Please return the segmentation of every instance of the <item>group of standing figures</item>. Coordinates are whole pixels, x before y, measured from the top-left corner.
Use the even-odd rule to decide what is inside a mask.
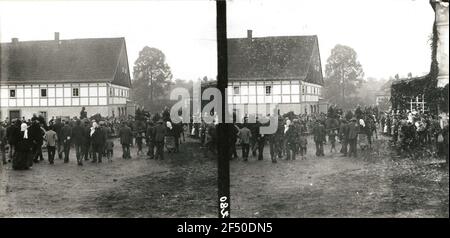
[[[248,118],[244,118],[244,122],[233,125],[230,139],[232,159],[239,158],[236,145],[241,147],[243,160],[248,161],[250,152],[253,157],[263,160],[264,156],[264,147],[268,142],[271,161],[276,164],[277,159],[295,160],[299,154],[302,159],[306,159],[308,141],[312,139],[316,147],[315,156],[320,157],[325,155],[324,150],[324,146],[327,142],[327,136],[330,147],[330,153],[337,152],[336,143],[338,139],[341,144],[340,152],[344,156],[357,156],[357,147],[359,142],[360,149],[364,150],[372,147],[373,137],[377,138],[376,127],[376,118],[372,110],[363,111],[358,108],[343,115],[334,112],[332,107],[328,114],[317,114],[313,116],[307,115],[290,115],[278,117],[278,127],[275,133],[271,134],[264,134],[260,133],[260,127],[267,125],[260,123],[257,118],[255,123],[248,123]]]
[[[56,157],[69,164],[71,148],[75,149],[77,164],[82,166],[84,161],[90,161],[94,163],[102,163],[103,157],[112,162],[114,142],[117,137],[122,148],[122,159],[132,159],[130,148],[135,143],[137,147],[137,155],[144,155],[143,148],[144,140],[148,146],[148,150],[146,154],[148,159],[164,159],[164,146],[170,152],[178,152],[180,136],[183,132],[181,124],[172,124],[170,119],[165,120],[160,115],[157,120],[139,121],[123,120],[119,122],[113,122],[106,120],[94,120],[74,118],[70,120],[53,119],[47,124],[42,117],[33,116],[29,121],[15,119],[8,123],[0,123],[0,150],[3,165],[12,162],[12,169],[21,170],[32,168],[34,163],[39,163],[44,160],[43,148],[47,150],[49,164],[54,164]]]

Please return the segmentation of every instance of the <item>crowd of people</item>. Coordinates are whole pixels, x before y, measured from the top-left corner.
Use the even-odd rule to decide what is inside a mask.
[[[110,162],[113,157],[114,138],[117,138],[122,148],[122,159],[132,159],[130,147],[135,144],[137,148],[136,156],[145,155],[149,159],[164,159],[164,149],[170,153],[179,151],[179,145],[187,130],[191,137],[198,139],[205,152],[217,153],[217,120],[206,124],[204,120],[196,124],[192,118],[190,124],[172,123],[169,111],[166,107],[162,112],[151,115],[138,109],[135,118],[122,119],[94,116],[88,119],[84,110],[80,114],[80,118],[75,117],[71,119],[52,118],[48,123],[41,117],[34,116],[27,121],[23,118],[0,123],[0,149],[3,165],[11,161],[13,169],[27,169],[44,160],[42,148],[46,148],[48,163],[53,164],[56,156],[68,164],[71,148],[74,148],[77,164],[81,166],[85,160],[100,164],[105,157]],[[371,149],[373,140],[378,138],[378,132],[391,138],[392,143],[399,146],[405,153],[425,147],[430,147],[448,160],[448,114],[441,114],[439,118],[414,111],[398,112],[379,112],[376,107],[357,108],[346,112],[335,106],[330,106],[327,113],[297,115],[290,113],[278,117],[278,127],[274,134],[261,134],[260,128],[267,125],[257,118],[244,117],[241,122],[230,125],[229,139],[231,159],[239,158],[237,150],[240,146],[242,159],[247,162],[250,155],[260,160],[264,160],[264,147],[268,145],[271,162],[275,163],[280,159],[293,160],[297,158],[307,159],[308,143],[315,143],[315,156],[320,157],[325,156],[324,145],[329,144],[329,153],[340,153],[344,156],[357,157],[358,145],[360,150]],[[336,147],[336,142],[341,144],[339,152]],[[144,140],[148,151],[144,152]],[[5,152],[8,147],[8,156]]]
[[[448,157],[448,135],[449,131],[448,124],[448,114],[442,113],[439,115],[434,115],[414,110],[415,109],[402,112],[387,112],[380,115],[380,126],[384,135],[391,137],[391,142],[398,147],[404,152],[410,153],[418,149],[428,149],[439,155],[444,155]]]
[[[325,155],[324,148],[324,144],[330,143],[330,153],[337,153],[336,142],[340,141],[341,145],[340,153],[344,156],[357,156],[357,144],[358,140],[361,149],[371,148],[373,137],[376,136],[376,129],[374,111],[371,107],[363,111],[358,107],[356,110],[348,112],[344,115],[342,110],[334,106],[330,106],[328,113],[306,114],[296,115],[292,113],[278,116],[278,127],[275,133],[271,134],[264,134],[260,133],[260,127],[265,125],[256,117],[256,123],[249,123],[249,119],[245,117],[242,123],[235,123],[232,128],[232,136],[230,137],[232,158],[239,158],[236,149],[236,145],[240,146],[242,150],[242,157],[244,161],[248,161],[250,151],[252,156],[260,160],[264,160],[264,146],[268,144],[271,162],[276,163],[278,159],[295,160],[298,156],[302,159],[306,159],[308,142],[311,140],[315,145],[315,156],[320,157]]]
[[[152,118],[126,119],[119,120],[111,118],[103,118],[99,116],[95,116],[88,119],[83,111],[80,114],[80,118],[75,117],[71,119],[53,118],[47,123],[43,117],[35,115],[28,120],[24,118],[11,120],[0,123],[0,150],[3,165],[12,162],[12,169],[21,170],[32,168],[33,164],[44,161],[43,147],[47,152],[47,159],[50,164],[54,164],[56,157],[66,163],[70,162],[70,150],[74,148],[77,164],[82,166],[84,161],[90,161],[94,163],[102,163],[103,157],[112,162],[114,142],[116,138],[121,146],[123,159],[131,159],[130,147],[135,144],[137,148],[136,156],[145,155],[149,159],[164,159],[164,146],[170,152],[178,152],[179,148],[180,136],[184,134],[182,124],[172,123],[166,109],[163,113],[155,113]],[[143,151],[144,140],[148,146],[147,154]]]
[[[373,140],[378,139],[379,131],[386,136],[391,136],[394,143],[400,142],[401,147],[407,152],[416,149],[424,149],[423,145],[430,145],[435,148],[439,155],[448,158],[448,116],[442,114],[439,119],[413,112],[398,113],[392,115],[386,112],[379,112],[377,107],[363,107],[358,106],[354,109],[346,112],[335,106],[330,106],[327,113],[297,115],[290,113],[279,117],[278,128],[274,134],[262,135],[258,129],[263,125],[256,120],[256,123],[248,123],[248,118],[244,118],[244,123],[234,123],[230,140],[232,158],[239,158],[235,145],[241,146],[243,160],[247,162],[250,154],[259,160],[263,160],[264,154],[264,146],[268,144],[271,160],[275,163],[280,159],[292,160],[298,157],[305,160],[307,152],[307,145],[310,140],[315,144],[315,156],[320,157],[324,156],[324,144],[329,144],[330,153],[340,153],[344,156],[357,157],[358,149],[363,151],[372,149]],[[338,141],[341,145],[339,152],[336,147]]]

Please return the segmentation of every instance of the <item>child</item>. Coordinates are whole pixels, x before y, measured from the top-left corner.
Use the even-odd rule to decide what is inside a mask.
[[[299,139],[299,150],[302,161],[304,159],[306,159],[307,149],[307,139],[306,135],[302,129]]]
[[[329,141],[331,145],[330,153],[333,152],[333,149],[335,153],[336,151],[335,145],[337,132],[333,129],[332,129],[329,134],[328,137],[329,137]]]
[[[138,157],[141,153],[142,155],[142,151],[143,139],[145,137],[145,133],[143,131],[139,131],[136,136],[136,139],[135,140],[138,148],[137,153]]]
[[[108,140],[107,140],[105,145],[106,153],[107,160],[110,162],[112,162],[112,159],[114,143],[113,140],[108,138]]]

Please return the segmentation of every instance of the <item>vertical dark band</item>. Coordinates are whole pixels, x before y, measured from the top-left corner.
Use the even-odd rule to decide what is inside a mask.
[[[230,188],[229,167],[230,147],[229,143],[228,126],[225,122],[225,105],[227,102],[225,101],[226,89],[228,83],[227,70],[227,45],[226,22],[226,0],[216,0],[217,20],[217,41],[218,67],[217,86],[221,93],[222,100],[222,120],[218,125],[217,132],[218,144],[218,182],[219,218],[226,218],[230,217]]]

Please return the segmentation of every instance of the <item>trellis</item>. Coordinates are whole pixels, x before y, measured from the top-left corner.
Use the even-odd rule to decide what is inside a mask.
[[[430,71],[426,76],[415,78],[396,81],[391,86],[391,101],[393,110],[398,110],[403,111],[412,109],[412,98],[422,97],[423,105],[427,104],[428,111],[433,114],[437,114],[441,111],[448,112],[449,106],[448,102],[449,88],[448,84],[443,88],[437,88],[437,78],[439,69],[436,55],[438,40],[439,38],[436,23],[433,26],[433,33],[431,46],[432,50],[432,59]]]

